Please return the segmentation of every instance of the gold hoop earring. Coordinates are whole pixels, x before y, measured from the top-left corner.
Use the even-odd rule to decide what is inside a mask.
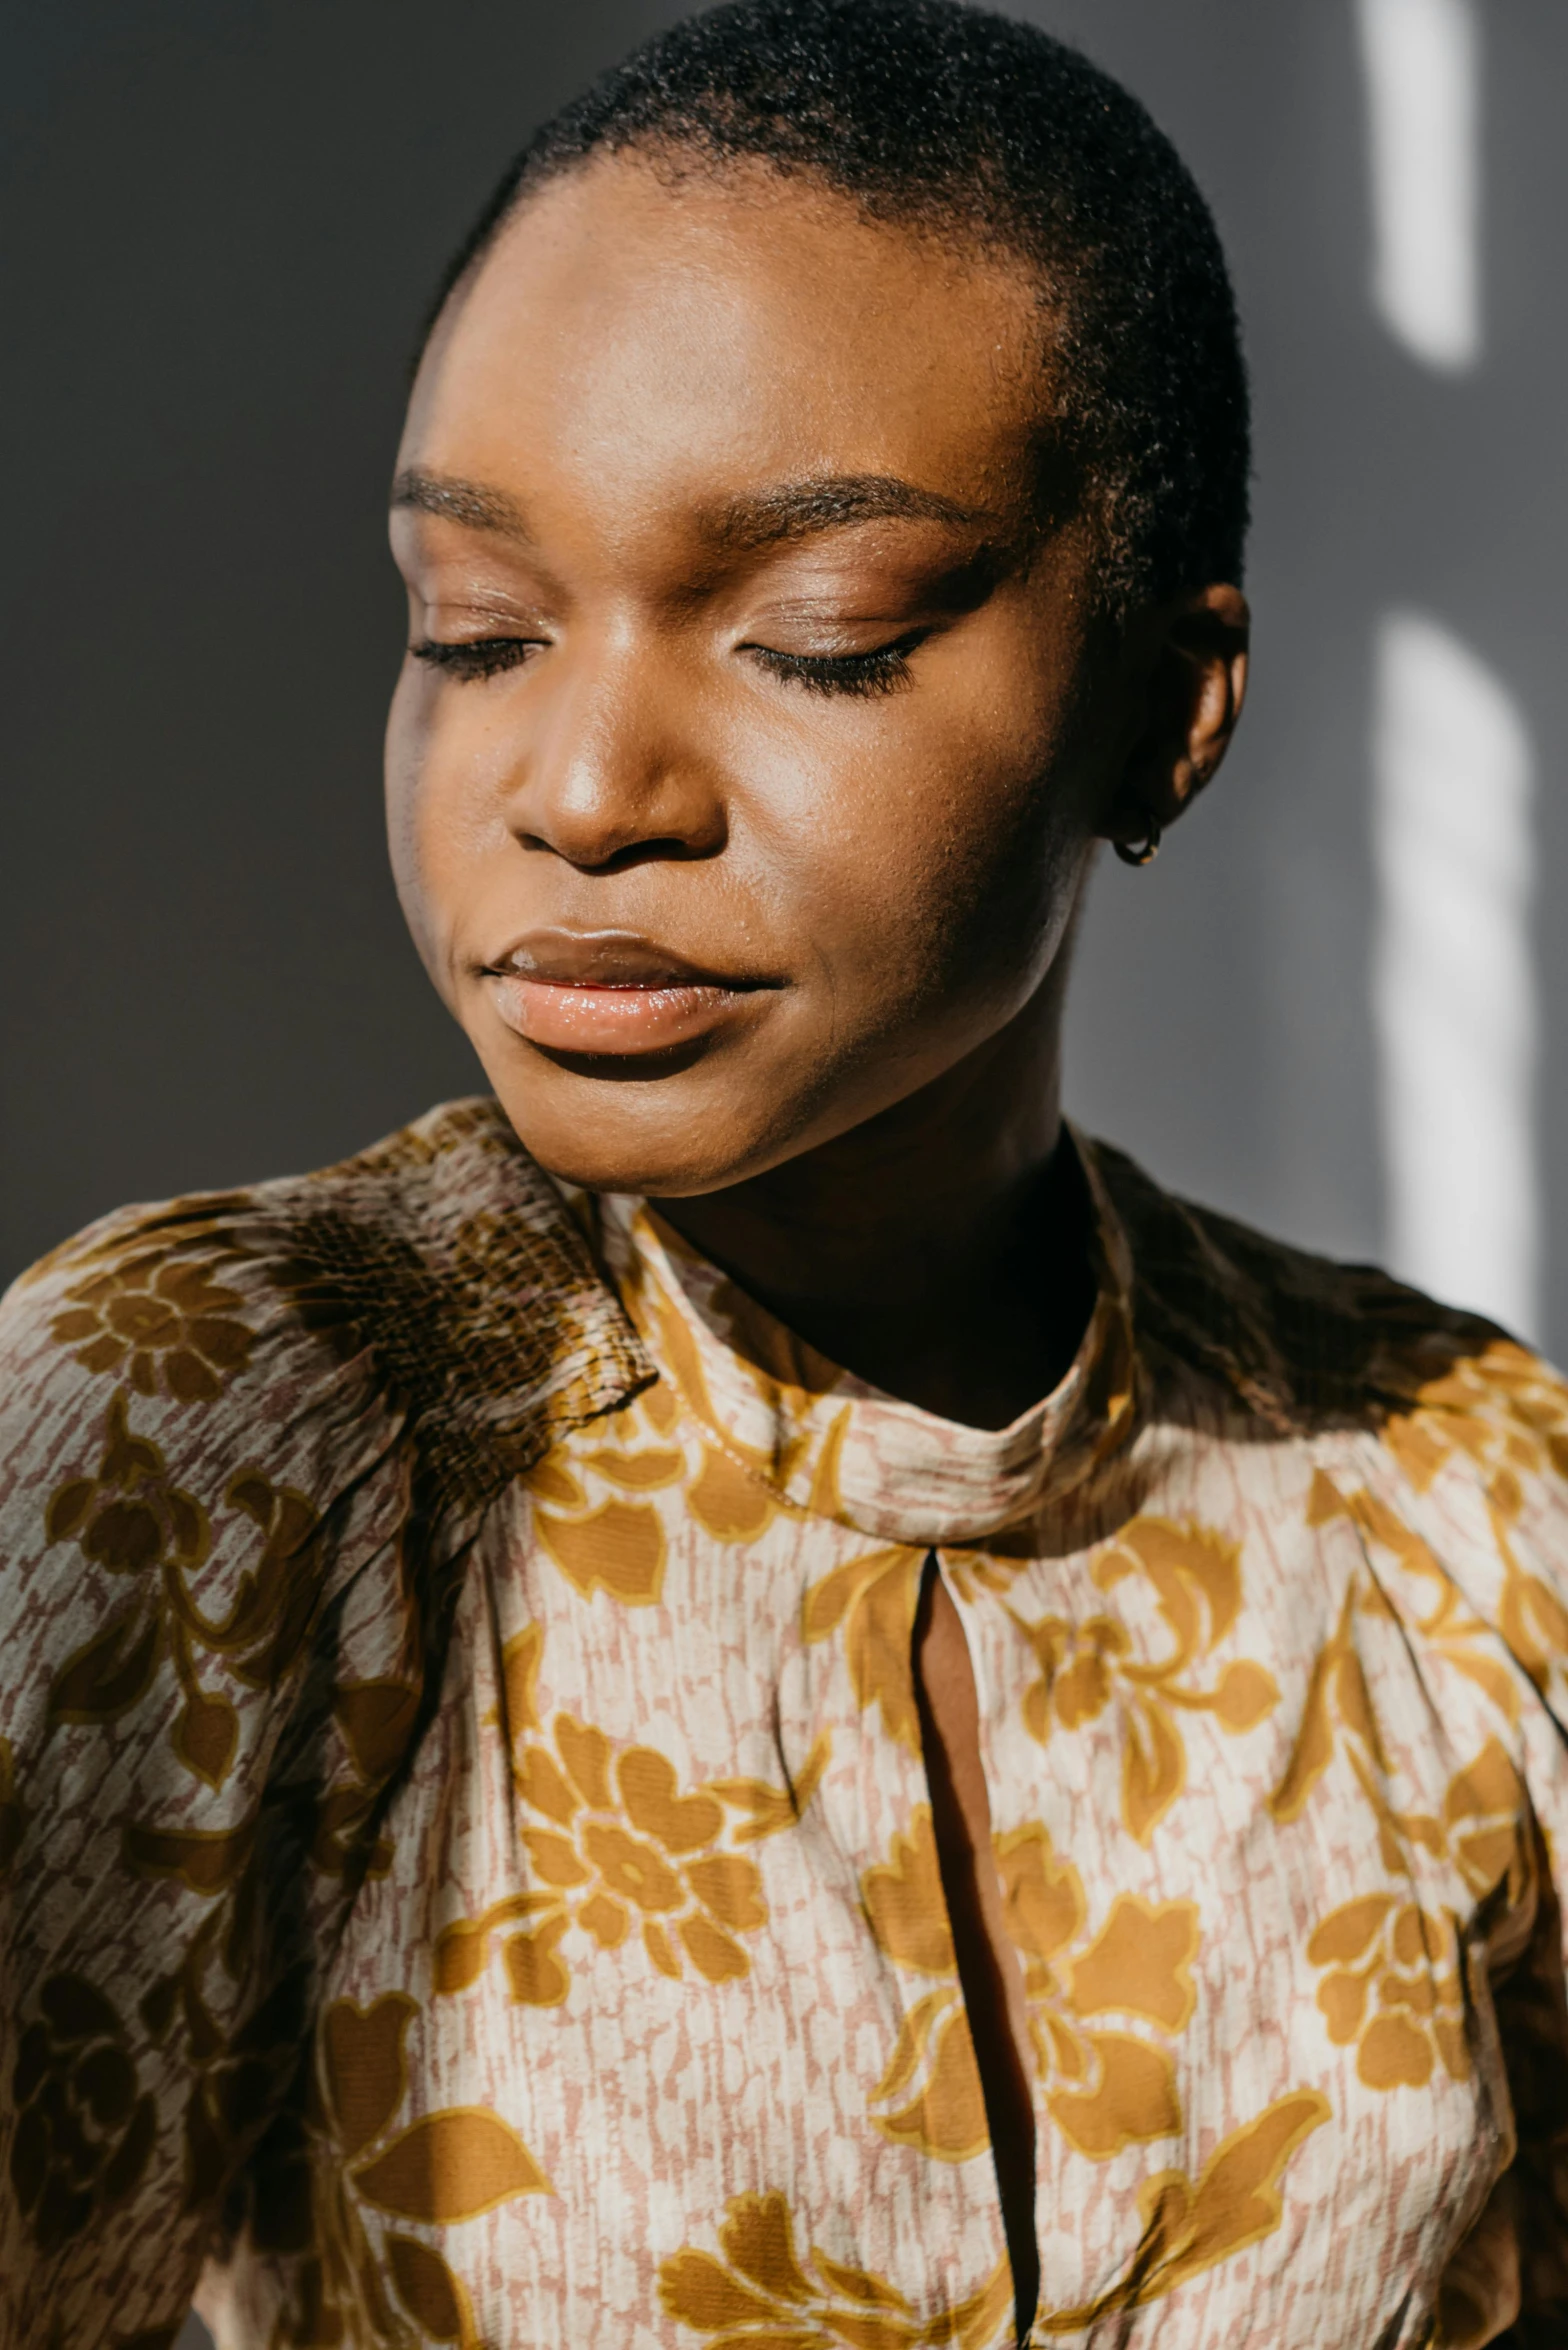
[[[1162,836],[1162,827],[1157,816],[1149,811],[1145,817],[1145,835],[1141,842],[1125,842],[1117,839],[1113,844],[1117,856],[1126,864],[1141,868],[1152,862],[1158,853]]]

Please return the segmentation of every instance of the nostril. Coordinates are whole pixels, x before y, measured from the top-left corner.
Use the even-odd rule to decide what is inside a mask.
[[[725,846],[729,828],[725,792],[701,763],[650,756],[643,744],[623,742],[615,759],[603,743],[579,739],[559,746],[559,757],[535,756],[513,785],[506,819],[515,839],[527,850],[545,850],[582,871],[616,870],[651,858],[683,860],[713,856]]]
[[[696,841],[672,834],[630,841],[595,855],[587,846],[577,850],[564,840],[550,840],[527,831],[516,836],[524,850],[541,851],[564,861],[580,872],[611,875],[653,861],[700,861],[718,854],[725,844],[726,835],[722,831],[710,840]]]

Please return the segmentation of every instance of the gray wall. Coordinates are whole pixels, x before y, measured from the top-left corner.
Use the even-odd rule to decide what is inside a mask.
[[[0,1275],[116,1201],[241,1180],[334,1158],[476,1078],[403,939],[380,845],[377,752],[401,622],[380,519],[407,352],[438,266],[508,152],[584,75],[679,8],[611,0],[452,0],[436,11],[404,0],[36,0],[7,19],[0,306],[6,330],[4,607]],[[1568,490],[1559,451],[1568,314],[1558,250],[1565,210],[1568,13],[1559,0],[1485,0],[1486,358],[1471,376],[1447,383],[1402,357],[1369,308],[1365,118],[1348,0],[1037,0],[1023,13],[1076,37],[1149,100],[1216,203],[1239,281],[1258,393],[1257,691],[1233,765],[1151,872],[1104,870],[1084,945],[1072,1023],[1071,1102],[1172,1181],[1314,1246],[1375,1254],[1383,1231],[1367,969],[1373,907],[1367,808],[1369,646],[1376,613],[1410,599],[1448,621],[1510,683],[1538,747],[1542,803],[1538,966],[1548,1036],[1542,1110],[1548,1207],[1563,1191],[1564,939],[1551,884],[1568,873],[1556,747],[1568,732],[1568,667],[1561,655]],[[1568,1254],[1550,1265],[1549,1338],[1568,1352]]]
[[[38,0],[5,20],[0,315],[6,321],[0,958],[0,1278],[108,1205],[328,1161],[475,1079],[474,1065],[414,965],[383,868],[378,801],[379,726],[401,633],[381,518],[407,352],[438,267],[508,152],[583,76],[679,9],[617,0],[449,0],[437,10],[399,0]],[[1104,870],[1083,947],[1072,1025],[1072,1104],[1173,1181],[1312,1245],[1375,1254],[1383,1232],[1368,978],[1374,900],[1368,838],[1369,645],[1378,612],[1411,600],[1447,621],[1510,684],[1537,744],[1541,801],[1537,967],[1546,1034],[1541,1116],[1550,1255],[1546,1334],[1568,1353],[1568,1258],[1551,1225],[1568,1155],[1565,933],[1555,914],[1568,856],[1557,747],[1568,735],[1568,663],[1562,656],[1568,487],[1559,450],[1568,326],[1560,251],[1567,187],[1568,10],[1557,0],[1485,0],[1486,359],[1471,377],[1444,383],[1402,358],[1369,309],[1366,130],[1348,0],[1039,0],[1024,12],[1079,39],[1150,101],[1217,205],[1238,277],[1258,389],[1257,686],[1237,757],[1152,872]]]

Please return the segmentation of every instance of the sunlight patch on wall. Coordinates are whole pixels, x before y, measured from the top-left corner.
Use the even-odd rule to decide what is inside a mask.
[[[1459,372],[1476,363],[1481,343],[1478,253],[1479,171],[1478,157],[1480,44],[1473,0],[1355,0],[1370,119],[1370,161],[1374,228],[1372,290],[1378,313],[1395,338],[1419,361],[1444,372]]]
[[[1525,1337],[1538,1329],[1541,1217],[1535,1124],[1536,1008],[1530,939],[1532,865],[1532,756],[1527,733],[1513,698],[1475,653],[1430,618],[1402,611],[1385,616],[1377,640],[1373,743],[1375,867],[1380,901],[1373,978],[1388,1204],[1388,1254],[1393,1271],[1451,1302],[1482,1309]]]

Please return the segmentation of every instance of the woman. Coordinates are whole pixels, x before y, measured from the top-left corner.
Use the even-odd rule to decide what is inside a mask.
[[[1074,920],[1100,842],[1142,864],[1223,757],[1245,689],[1245,390],[1224,263],[1191,180],[1127,94],[1036,31],[932,0],[746,0],[659,38],[538,136],[455,263],[417,372],[392,500],[412,627],[387,739],[391,850],[413,935],[495,1086],[320,1176],[109,1217],[35,1270],[7,1303],[0,1782],[7,2156],[0,2287],[6,2342],[167,2344],[194,2292],[221,2345],[420,2343],[782,2350],[1046,2341],[1344,2345],[1561,2341],[1568,2310],[1568,2007],[1553,1851],[1568,1830],[1568,1393],[1496,1330],[1178,1203],[1059,1117],[1060,1019]]]

